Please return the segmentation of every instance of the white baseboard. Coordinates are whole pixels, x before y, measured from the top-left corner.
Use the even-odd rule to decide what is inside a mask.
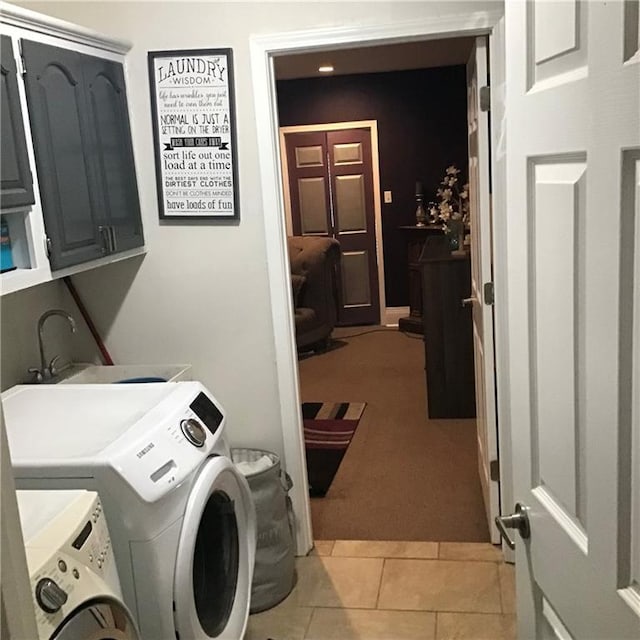
[[[399,320],[400,318],[408,316],[410,312],[410,308],[408,307],[387,307],[384,314],[383,323],[386,326],[398,326]]]

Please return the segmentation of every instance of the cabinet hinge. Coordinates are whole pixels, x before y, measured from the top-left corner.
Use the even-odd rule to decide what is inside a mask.
[[[490,111],[491,91],[489,86],[484,86],[480,88],[479,93],[480,110],[483,112],[486,112]]]
[[[495,300],[494,295],[494,282],[488,282],[483,284],[483,294],[484,304],[489,305],[493,305]]]
[[[24,76],[25,75],[26,75],[27,70],[22,48],[22,40],[19,40],[18,45],[18,49],[19,53],[18,60],[20,67],[20,74]]]
[[[499,464],[498,460],[490,460],[490,477],[491,481],[495,481],[496,482],[500,481],[500,475]]]

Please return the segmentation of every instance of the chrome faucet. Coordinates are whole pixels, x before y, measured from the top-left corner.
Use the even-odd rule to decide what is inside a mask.
[[[76,333],[76,324],[74,318],[64,310],[54,309],[45,312],[40,316],[37,325],[40,361],[40,368],[33,367],[28,369],[28,372],[34,374],[35,378],[35,382],[40,383],[47,381],[54,377],[58,372],[55,365],[61,356],[56,356],[47,364],[45,357],[43,335],[44,324],[48,318],[55,315],[65,318],[69,324],[72,333]]]

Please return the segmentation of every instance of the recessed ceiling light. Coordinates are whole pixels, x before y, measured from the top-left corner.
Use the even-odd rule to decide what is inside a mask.
[[[330,73],[334,71],[334,67],[331,65],[323,65],[318,68],[318,72],[325,73]]]

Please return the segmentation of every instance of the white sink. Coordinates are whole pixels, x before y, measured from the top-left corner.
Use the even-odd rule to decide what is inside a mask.
[[[88,364],[73,364],[61,372],[58,384],[105,384],[140,379],[141,382],[151,378],[160,378],[164,381],[172,381],[191,380],[191,365],[156,364],[130,365],[120,365],[108,366]]]

